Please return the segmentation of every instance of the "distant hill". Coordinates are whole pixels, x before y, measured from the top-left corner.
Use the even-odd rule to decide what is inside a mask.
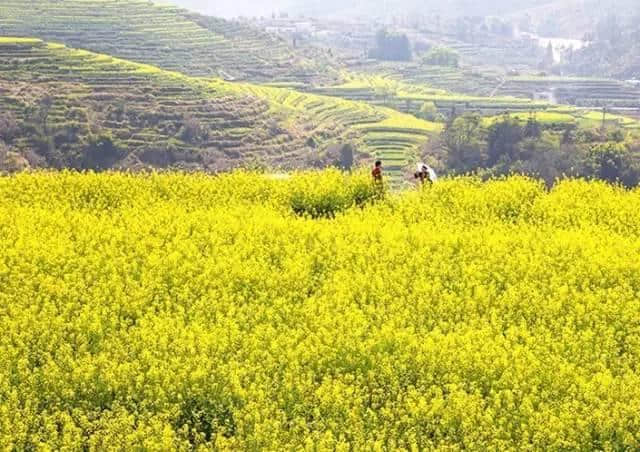
[[[519,18],[529,17],[537,33],[544,36],[570,38],[587,39],[591,44],[573,53],[564,68],[565,72],[583,76],[612,77],[621,79],[640,78],[640,4],[637,0],[565,0],[554,2],[548,5],[522,11],[514,17]]]
[[[631,79],[640,80],[640,22],[634,26],[619,27],[616,39],[598,39],[589,46],[573,54],[571,61],[566,66],[568,71],[581,75],[594,76],[606,76],[626,80]]]
[[[623,18],[631,18],[635,12],[640,11],[640,3],[636,0],[555,0],[541,4],[537,4],[530,8],[514,10],[509,16],[517,22],[521,22],[525,19],[531,23],[534,31],[543,36],[581,39],[596,32],[600,22],[610,14],[616,14]]]
[[[174,0],[171,2],[180,6],[200,13],[214,16],[231,18],[241,16],[253,17],[258,16],[268,16],[275,12],[281,11],[291,4],[291,0],[271,0],[264,2],[253,0],[217,1],[201,0]]]
[[[35,37],[114,56],[192,75],[256,81],[301,82],[320,79],[325,81],[333,75],[327,68],[327,63],[317,58],[307,58],[291,49],[285,42],[243,24],[203,16],[175,6],[159,5],[143,0],[1,0],[0,5],[0,36]]]
[[[303,0],[291,2],[291,10],[297,13],[337,16],[345,14],[363,15],[376,17],[385,16],[401,16],[415,13],[427,15],[432,14],[440,14],[450,16],[463,16],[476,15],[480,16],[501,15],[553,1],[554,0],[499,0],[489,1],[467,0],[452,0],[448,1],[432,0],[348,0],[344,1],[334,0]]]

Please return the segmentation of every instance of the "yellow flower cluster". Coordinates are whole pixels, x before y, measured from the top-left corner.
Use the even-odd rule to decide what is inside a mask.
[[[272,450],[638,450],[640,439],[640,193],[593,182],[566,181],[549,192],[537,182],[517,177],[485,183],[471,179],[447,180],[419,191],[367,202],[377,196],[365,173],[351,176],[330,172],[279,178],[243,173],[220,176],[42,173],[0,179],[0,449]]]

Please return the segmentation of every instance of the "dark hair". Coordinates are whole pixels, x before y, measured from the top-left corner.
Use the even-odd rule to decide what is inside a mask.
[[[375,166],[378,167],[382,166],[382,161],[378,160],[375,162]]]

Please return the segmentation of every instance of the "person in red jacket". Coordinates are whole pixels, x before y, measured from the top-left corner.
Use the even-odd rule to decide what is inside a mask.
[[[379,160],[375,162],[375,165],[372,171],[372,176],[375,184],[381,186],[383,185],[382,163],[382,162]]]
[[[385,186],[384,188],[383,171],[382,162],[379,160],[375,162],[375,165],[372,171],[373,185],[375,192],[376,197],[381,198],[384,196]]]

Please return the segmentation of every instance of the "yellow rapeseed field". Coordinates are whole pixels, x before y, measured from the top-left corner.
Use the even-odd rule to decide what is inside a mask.
[[[539,182],[517,177],[485,183],[472,179],[446,180],[422,191],[378,197],[365,174],[349,176],[330,172],[271,179],[257,174],[236,173],[217,177],[179,174],[154,175],[46,173],[0,177],[0,449],[5,450],[380,450],[638,450],[640,441],[640,193],[585,180],[560,182],[550,193]]]

